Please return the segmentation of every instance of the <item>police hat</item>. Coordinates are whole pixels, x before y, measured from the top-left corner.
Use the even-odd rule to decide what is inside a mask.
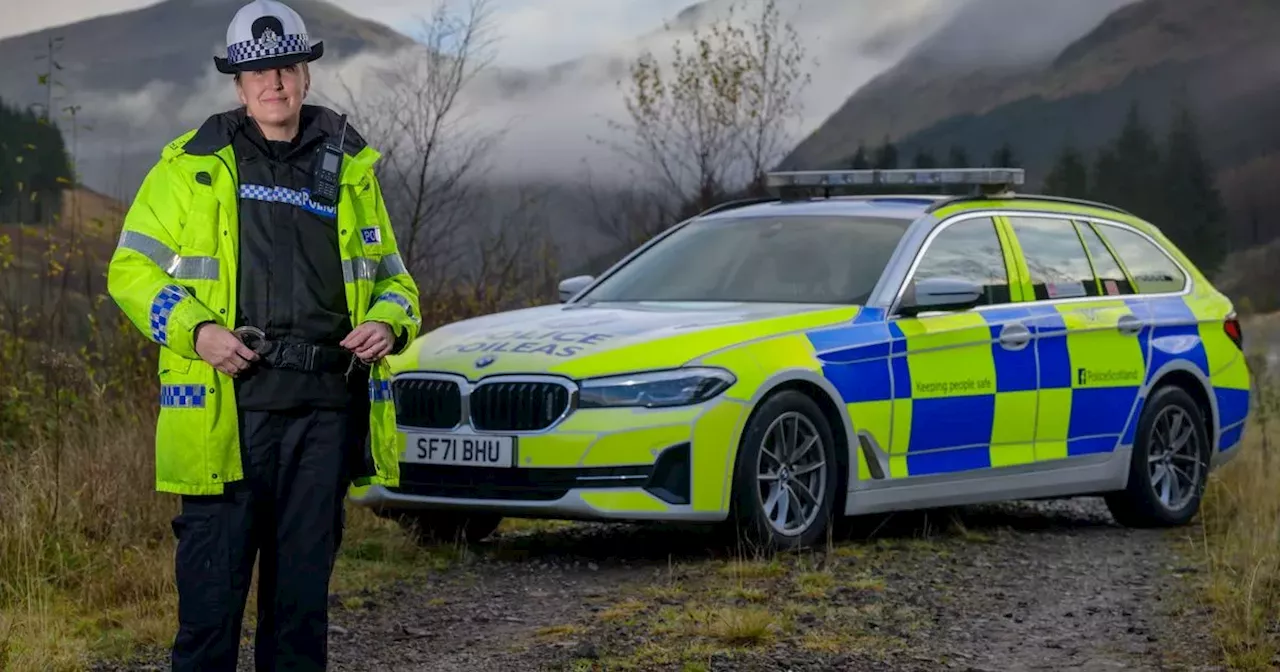
[[[305,23],[295,11],[277,0],[255,0],[239,9],[228,27],[226,57],[214,57],[215,64],[220,73],[231,74],[247,70],[265,70],[317,59],[323,55],[323,41],[310,45]]]

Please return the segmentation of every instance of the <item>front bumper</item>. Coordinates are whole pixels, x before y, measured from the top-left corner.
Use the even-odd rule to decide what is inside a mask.
[[[443,509],[494,512],[513,517],[536,517],[585,520],[715,522],[726,518],[731,474],[746,403],[723,397],[700,405],[667,409],[578,409],[548,431],[516,434],[516,463],[509,467],[493,467],[421,464],[402,459],[397,487],[375,486],[352,491],[352,502],[388,512],[400,509]],[[397,433],[402,457],[414,431],[426,431],[400,426]],[[501,432],[475,434],[465,427],[443,433],[473,436],[495,435]]]

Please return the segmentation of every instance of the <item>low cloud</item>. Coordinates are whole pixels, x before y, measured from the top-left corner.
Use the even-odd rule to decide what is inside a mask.
[[[577,181],[590,168],[593,179],[623,178],[631,167],[615,153],[591,139],[609,137],[608,119],[624,120],[623,95],[617,81],[625,76],[625,65],[645,48],[663,58],[677,37],[688,44],[689,33],[661,34],[617,42],[615,47],[575,61],[556,73],[543,69],[517,71],[496,69],[476,80],[459,98],[459,127],[481,132],[505,129],[504,138],[490,157],[490,175],[503,181],[536,180]],[[809,69],[813,80],[803,95],[804,117],[792,131],[796,142],[820,124],[859,87],[894,64],[969,4],[991,0],[900,0],[891,4],[878,0],[805,0],[781,3],[784,14],[793,21],[814,65]],[[202,122],[208,115],[237,106],[230,79],[211,70],[203,78],[187,86],[157,81],[133,93],[79,93],[100,129],[80,145],[101,179],[127,183],[132,175],[137,181],[167,141]],[[375,73],[390,63],[386,58],[363,55],[344,60],[324,59],[314,64],[313,103],[329,101],[341,108],[346,99],[344,84],[359,97],[382,86]],[[730,0],[710,0],[703,9],[706,14],[722,13]],[[1099,3],[1113,5],[1126,0],[1094,0],[1092,11],[1100,18]],[[127,155],[142,163],[141,167],[120,168]],[[1023,13],[1014,13],[1011,23],[1031,20]],[[576,5],[580,0],[555,0],[561,5]],[[1071,27],[1078,31],[1089,27],[1085,20]],[[541,10],[527,9],[535,16],[548,16]],[[511,81],[522,82],[524,87],[511,88]]]

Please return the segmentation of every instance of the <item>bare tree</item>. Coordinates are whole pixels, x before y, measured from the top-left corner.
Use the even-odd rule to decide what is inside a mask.
[[[466,7],[455,15],[449,2],[442,2],[422,24],[418,45],[399,52],[388,61],[362,77],[357,94],[344,81],[345,105],[366,135],[384,154],[377,170],[407,268],[416,276],[424,295],[439,291],[453,280],[451,272],[468,249],[459,228],[471,219],[486,170],[485,159],[504,132],[470,127],[463,92],[493,60],[493,40],[488,36],[489,0],[466,0]]]
[[[767,168],[779,160],[792,140],[789,126],[801,113],[800,96],[810,80],[805,67],[805,49],[792,25],[781,18],[775,0],[759,0],[759,13],[745,23],[736,21],[737,5],[729,5],[726,17],[692,32],[692,47],[686,47],[681,39],[674,41],[669,65],[649,51],[633,60],[625,86],[626,119],[608,124],[623,140],[604,141],[635,164],[657,185],[659,203],[647,209],[681,217],[706,208],[738,190],[760,190]],[[670,221],[651,222],[645,235],[652,235]]]

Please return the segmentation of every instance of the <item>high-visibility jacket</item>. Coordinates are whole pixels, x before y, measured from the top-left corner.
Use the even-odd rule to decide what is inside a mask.
[[[120,240],[108,268],[108,291],[130,321],[160,347],[158,370],[160,388],[155,450],[155,483],[160,492],[200,495],[221,493],[225,484],[243,479],[233,379],[202,360],[194,349],[193,328],[208,320],[232,330],[236,313],[239,191],[236,158],[230,144],[193,151],[189,143],[200,129],[191,130],[169,143],[143,182],[125,218]],[[381,154],[366,145],[357,154],[344,156],[336,218],[347,299],[352,325],[378,320],[391,325],[399,343],[408,345],[421,331],[417,285],[404,268],[373,166]],[[384,360],[374,364],[369,373],[370,421],[369,451],[355,468],[352,485],[399,485],[399,475],[394,406],[390,394],[388,366]]]

